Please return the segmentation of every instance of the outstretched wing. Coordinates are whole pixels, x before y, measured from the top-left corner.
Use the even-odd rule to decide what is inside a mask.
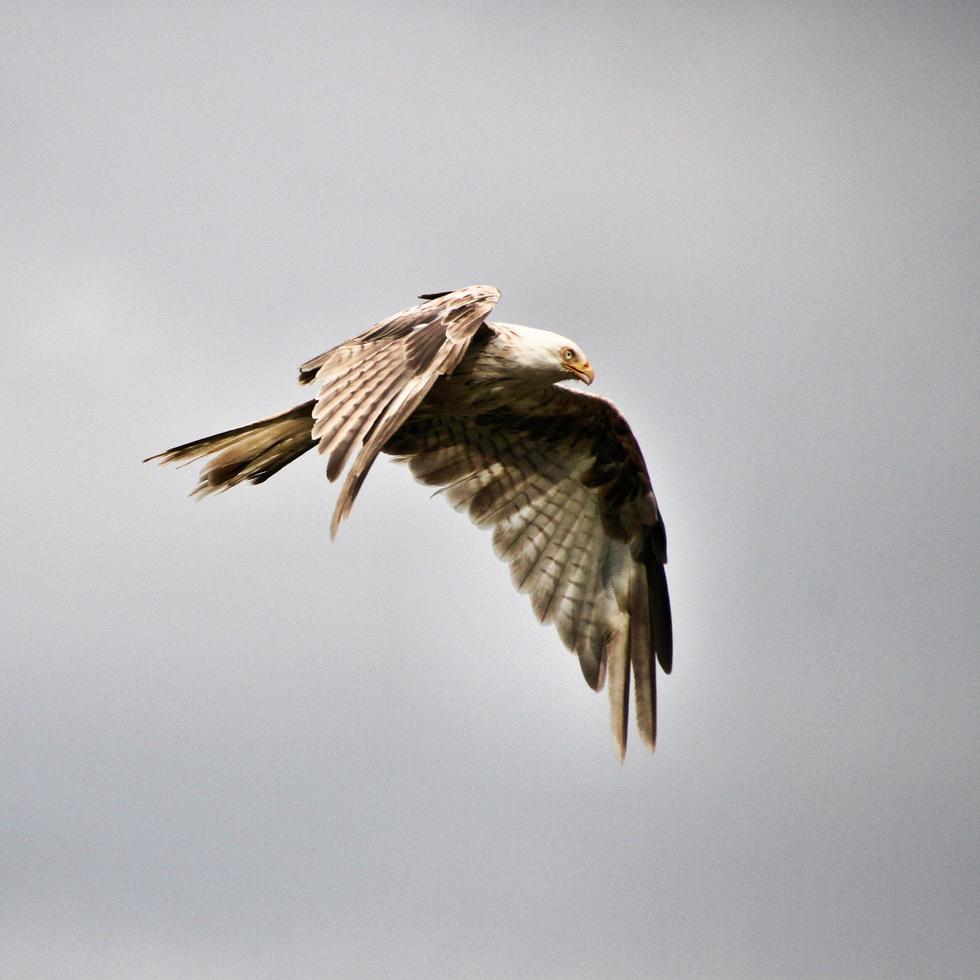
[[[477,330],[501,296],[497,289],[483,284],[443,294],[382,321],[364,333],[301,365],[300,383],[316,380],[320,388],[312,414],[315,421],[312,433],[320,452],[328,455],[327,476],[333,482],[360,446],[335,506],[330,535],[335,535],[340,522],[348,515],[359,490],[378,452],[415,410],[439,377],[451,373],[459,364]]]
[[[493,545],[497,555],[510,564],[514,586],[530,595],[534,611],[540,621],[554,623],[564,644],[577,655],[586,681],[597,691],[608,680],[613,730],[621,756],[625,753],[631,667],[638,729],[651,750],[656,738],[655,659],[668,674],[672,663],[672,627],[665,571],[667,538],[640,449],[625,419],[610,401],[553,386],[530,411],[500,410],[478,416],[410,420],[384,450],[406,459],[419,482],[441,486],[455,509],[466,510],[477,525],[493,528]]]

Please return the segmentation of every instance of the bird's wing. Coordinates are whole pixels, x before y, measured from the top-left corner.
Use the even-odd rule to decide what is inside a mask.
[[[332,481],[341,473],[356,449],[360,447],[339,496],[331,524],[331,535],[335,535],[340,522],[348,515],[359,490],[377,454],[392,435],[408,419],[440,376],[450,374],[459,364],[478,329],[501,296],[496,288],[487,285],[470,287],[443,294],[382,321],[364,333],[301,365],[300,383],[316,380],[320,387],[313,412],[315,422],[312,433],[320,452],[328,455],[327,476]]]
[[[586,681],[597,691],[608,680],[614,734],[621,755],[625,753],[631,666],[638,728],[644,741],[652,750],[656,735],[655,659],[668,674],[672,663],[672,628],[665,570],[667,537],[640,449],[621,412],[604,399],[556,387],[549,389],[538,411],[500,410],[477,416],[410,420],[384,450],[407,461],[419,482],[441,486],[454,508],[467,511],[476,525],[493,528],[493,545],[498,556],[509,563],[515,587],[530,595],[534,611],[540,621],[554,623],[564,644],[577,655]]]

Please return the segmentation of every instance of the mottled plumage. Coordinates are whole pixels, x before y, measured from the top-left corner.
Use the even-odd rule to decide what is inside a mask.
[[[439,487],[456,510],[465,510],[477,525],[493,529],[493,548],[510,566],[515,587],[529,595],[537,619],[553,623],[566,646],[577,654],[586,680],[595,690],[608,683],[614,733],[621,755],[625,752],[631,670],[639,733],[652,749],[656,735],[655,661],[669,674],[672,656],[671,618],[665,571],[666,535],[641,452],[624,418],[608,400],[555,385],[573,377],[591,384],[594,372],[575,343],[551,332],[485,321],[500,295],[492,286],[475,286],[453,292],[426,294],[424,303],[393,316],[300,366],[300,383],[318,383],[317,397],[285,413],[173,448],[151,459],[186,462],[212,455],[193,493],[202,496],[246,481],[260,483],[316,445],[327,458],[327,477],[332,481],[347,470],[331,524],[332,536],[348,513],[379,451],[406,461],[419,482]]]

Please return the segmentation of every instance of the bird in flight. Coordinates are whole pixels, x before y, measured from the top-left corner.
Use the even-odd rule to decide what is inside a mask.
[[[326,457],[326,477],[332,482],[348,469],[331,522],[331,538],[349,513],[366,476],[380,451],[408,464],[417,481],[442,488],[450,504],[492,532],[493,549],[510,567],[514,585],[529,596],[538,620],[554,624],[563,643],[577,655],[586,681],[596,691],[608,685],[613,732],[621,759],[626,751],[631,676],[639,735],[652,751],[656,737],[656,662],[669,674],[672,662],[672,626],[667,584],[665,529],[640,448],[620,410],[603,398],[557,385],[564,380],[592,383],[595,371],[579,345],[555,333],[486,319],[501,296],[496,287],[478,285],[443,293],[423,294],[421,304],[394,315],[300,366],[299,383],[317,383],[317,396],[286,412],[174,447],[149,459],[167,463],[209,458],[191,495],[204,496],[247,481],[258,485],[314,447]]]

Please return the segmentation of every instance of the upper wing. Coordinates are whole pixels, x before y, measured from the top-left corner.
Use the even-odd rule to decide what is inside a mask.
[[[350,470],[335,507],[330,534],[335,535],[340,522],[348,515],[358,491],[380,449],[411,415],[440,376],[451,373],[459,364],[477,330],[501,296],[497,288],[483,285],[465,288],[444,294],[384,320],[362,334],[300,366],[300,383],[316,380],[320,386],[313,412],[313,438],[319,441],[319,452],[328,453],[327,476],[332,481],[340,474],[358,445],[362,446]]]
[[[625,752],[631,665],[638,727],[643,740],[653,749],[656,735],[655,658],[667,674],[672,664],[672,627],[665,571],[667,537],[639,447],[620,411],[602,398],[552,387],[545,403],[529,413],[500,410],[479,416],[410,420],[384,449],[407,460],[415,477],[423,483],[443,486],[452,506],[467,511],[478,526],[493,526],[493,545],[498,556],[509,562],[515,587],[530,594],[534,612],[542,622],[554,622],[564,644],[578,655],[585,679],[597,690],[608,676],[613,729],[621,755]]]

